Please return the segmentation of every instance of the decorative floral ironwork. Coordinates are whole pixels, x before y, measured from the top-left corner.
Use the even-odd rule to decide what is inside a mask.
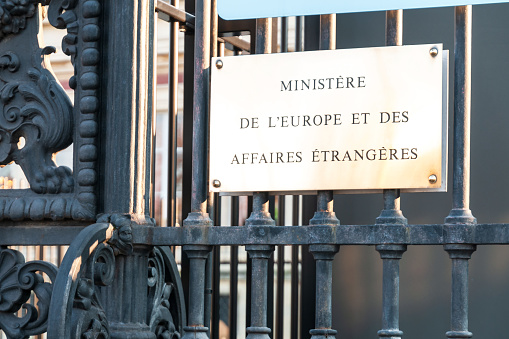
[[[109,338],[109,327],[106,315],[100,302],[98,296],[98,292],[95,286],[106,286],[111,284],[114,278],[115,262],[115,256],[112,248],[106,244],[101,243],[93,252],[87,261],[77,287],[73,305],[72,332],[76,334],[76,338],[91,339],[96,339]]]
[[[132,226],[135,221],[131,220],[131,216],[127,214],[105,214],[98,217],[98,222],[111,223],[115,228],[114,232],[112,236],[108,242],[112,247],[115,254],[116,255],[120,254],[127,255],[131,254],[133,250],[132,239]]]
[[[68,193],[74,190],[74,182],[70,168],[62,166],[58,168],[53,159],[55,153],[67,147],[72,143],[73,125],[72,103],[50,69],[48,55],[55,51],[54,47],[41,48],[37,37],[40,27],[39,19],[25,20],[35,15],[40,6],[38,0],[1,0],[0,5],[0,40],[8,34],[19,33],[3,41],[0,47],[0,166],[15,162],[21,166],[30,184],[31,189],[37,193]]]
[[[81,278],[79,281],[74,301],[73,324],[72,323],[73,332],[78,334],[75,338],[90,339],[109,338],[109,328],[107,319],[103,309],[96,295],[94,284],[91,279]]]
[[[179,325],[178,327],[179,313],[177,307],[178,297],[175,293],[175,286],[170,280],[165,271],[170,267],[166,267],[162,253],[158,248],[154,248],[149,259],[149,266],[148,277],[150,310],[149,325],[152,332],[155,333],[158,339],[181,339]]]
[[[12,80],[0,73],[0,78],[4,83],[0,91],[0,108],[2,113],[0,117],[0,165],[6,165],[13,161],[21,166],[33,190],[38,193],[72,192],[74,186],[71,170],[65,166],[57,167],[52,158],[54,153],[72,144],[72,129],[73,125],[72,106],[69,99],[50,71],[41,67],[30,67],[26,73],[26,80],[21,76],[16,80]],[[4,68],[12,72],[19,67],[19,58],[15,53],[9,52],[2,56]],[[44,65],[45,55],[54,52],[54,48],[46,48],[39,51],[39,56],[34,57],[33,65]],[[17,145],[22,137],[26,145]]]
[[[52,264],[40,261],[34,261],[26,263],[24,257],[20,252],[9,249],[4,249],[0,251],[0,327],[5,332],[9,339],[18,339],[27,338],[31,335],[41,334],[46,331],[49,307],[52,291],[53,283],[57,274],[57,268]],[[37,309],[32,305],[27,303],[33,291],[38,300]],[[39,272],[44,272],[49,278],[51,283],[45,282],[43,277]],[[22,307],[24,311],[24,315],[18,317],[17,313]]]
[[[37,4],[42,1],[36,0],[5,0],[0,2],[0,41],[7,36],[18,33],[18,32],[26,28],[26,19],[34,16]]]

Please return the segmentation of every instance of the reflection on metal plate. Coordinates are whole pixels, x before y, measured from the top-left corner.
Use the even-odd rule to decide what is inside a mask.
[[[417,191],[446,191],[447,127],[447,51],[442,51],[442,44],[430,45],[387,47],[214,58],[212,66],[210,137],[210,190],[217,192],[237,193],[258,191],[281,192],[315,192],[319,190],[341,190],[370,191],[390,188]]]

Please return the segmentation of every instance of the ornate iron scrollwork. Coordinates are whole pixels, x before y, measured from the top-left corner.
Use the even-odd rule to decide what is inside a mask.
[[[72,192],[74,185],[71,170],[65,166],[57,167],[53,160],[54,154],[72,144],[73,124],[72,104],[52,72],[47,55],[55,51],[53,47],[41,48],[38,43],[39,17],[34,15],[40,11],[38,1],[30,0],[13,0],[0,3],[0,38],[3,42],[0,46],[0,166],[6,165],[14,161],[21,166],[30,184],[31,189],[37,193],[65,193]]]
[[[115,259],[113,251],[111,247],[105,244],[100,244],[95,250],[87,262],[82,277],[79,279],[73,304],[73,310],[72,325],[73,333],[80,334],[75,338],[109,338],[109,328],[107,318],[102,306],[99,300],[95,286],[106,286],[112,283],[114,276]]]
[[[92,225],[83,230],[71,245],[64,258],[55,283],[55,292],[51,301],[48,338],[122,338],[122,326],[133,326],[122,320],[122,311],[132,306],[125,302],[132,302],[132,297],[147,303],[146,313],[142,312],[136,326],[147,329],[142,331],[143,338],[174,339],[180,338],[185,320],[185,313],[182,289],[179,273],[172,254],[167,248],[151,248],[144,245],[142,251],[133,250],[134,221],[127,215],[105,215],[100,220],[107,220],[113,224],[107,222]],[[147,283],[129,285],[129,280],[116,281],[114,272],[117,272],[117,278],[121,280],[126,272],[122,271],[125,266],[129,266],[131,273],[136,272],[136,267],[140,267],[142,271],[148,269]],[[108,319],[110,312],[116,313],[115,320]],[[66,319],[72,319],[72,324],[66,324]],[[113,300],[113,294],[117,295],[118,299]],[[151,226],[137,226],[145,229]],[[132,265],[140,262],[140,266]],[[133,278],[131,282],[140,280]],[[121,320],[119,325],[119,313]]]
[[[149,258],[149,313],[150,311],[149,322],[150,330],[154,333],[158,339],[181,339],[182,324],[185,324],[184,313],[181,305],[183,304],[182,297],[179,287],[179,279],[174,276],[175,273],[178,275],[178,271],[172,273],[171,271],[177,268],[172,265],[173,259],[170,252],[166,252],[162,249],[157,247],[153,249]]]
[[[0,252],[0,327],[5,333],[9,339],[22,339],[27,338],[31,335],[41,334],[46,331],[48,316],[49,306],[52,293],[52,289],[57,273],[57,268],[53,264],[41,261],[34,261],[25,263],[25,259],[20,252],[10,249],[2,249]],[[28,302],[32,293],[38,298],[37,308],[30,304]],[[43,276],[39,272],[45,273],[49,278],[51,282],[45,282]],[[20,309],[23,309],[23,316],[18,316]]]
[[[97,170],[100,101],[100,42],[102,28],[100,24],[102,5],[100,0],[8,0],[0,3],[0,167],[15,162],[21,166],[32,189],[21,192],[6,190],[0,193],[0,220],[7,219],[16,221],[25,219],[38,220],[50,219],[55,220],[71,219],[95,221],[97,202],[96,187],[99,176]],[[47,56],[53,49],[40,47],[38,36],[42,34],[40,25],[42,9],[41,5],[47,6],[48,19],[52,25],[68,31],[62,42],[62,49],[71,59],[75,73],[69,80],[69,85],[74,91],[74,108],[54,77]],[[69,145],[73,142],[74,156],[73,171],[63,166],[57,167],[54,161],[54,154]]]

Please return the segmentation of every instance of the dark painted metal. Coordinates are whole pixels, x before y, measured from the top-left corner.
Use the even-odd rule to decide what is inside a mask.
[[[317,244],[309,246],[309,250],[313,255],[316,262],[315,291],[315,328],[309,331],[312,339],[335,339],[337,331],[332,329],[332,261],[335,255],[339,250],[339,246],[335,245],[321,245]],[[319,191],[317,197],[317,209],[313,217],[309,222],[310,225],[339,225],[339,220],[333,211],[333,191]],[[336,14],[320,15],[320,50],[331,50],[336,48]]]
[[[304,51],[304,33],[303,35],[304,24],[305,18],[302,16],[298,16],[300,17],[296,17],[296,42],[296,48],[295,46],[296,51]]]
[[[335,245],[312,245],[308,248],[316,261],[316,299],[315,322],[315,328],[310,330],[311,338],[314,339],[335,339],[336,337],[337,331],[332,329],[332,261],[335,255],[339,250],[339,246]]]
[[[236,339],[237,335],[237,324],[238,304],[237,300],[238,294],[238,246],[231,246],[230,253],[230,288],[229,311],[229,325],[230,339]],[[239,224],[239,197],[232,197],[231,206],[231,224]]]
[[[376,249],[380,254],[380,256],[383,261],[383,295],[382,302],[383,306],[382,321],[382,329],[378,333],[379,338],[384,338],[399,339],[403,337],[403,332],[399,330],[399,261],[406,250],[406,245],[377,245]]]
[[[472,31],[472,10],[471,6],[461,6],[455,8],[455,43],[454,52],[455,58],[454,69],[454,138],[453,161],[453,205],[450,213],[444,222],[453,224],[458,223],[475,224],[476,220],[469,208],[470,194],[470,126],[471,104],[471,63]]]
[[[177,123],[178,105],[179,59],[179,24],[176,20],[170,23],[169,62],[169,112],[169,124],[168,128],[169,132],[168,157],[168,188],[167,221],[167,226],[175,226],[177,221],[177,212],[176,207],[177,195],[177,131],[178,127]],[[179,0],[172,0],[172,5],[178,8]]]
[[[178,8],[178,2],[172,2],[170,5],[168,2],[161,0],[157,0],[156,5],[156,10],[161,17],[161,12],[169,17],[167,21],[172,21],[181,23],[194,30],[194,23],[195,19],[194,15],[190,14],[188,9],[186,7],[186,11],[183,11]]]
[[[319,46],[321,50],[329,50],[336,49],[336,14],[328,14],[326,15],[321,15],[320,18],[320,46]]]
[[[331,244],[346,245],[367,245],[390,244],[420,245],[469,244],[487,245],[498,244],[509,244],[509,224],[477,224],[475,228],[465,225],[448,225],[436,224],[414,225],[394,225],[377,224],[373,225],[350,225],[332,226],[328,225],[300,226],[253,226],[247,229],[243,226],[205,228],[201,227],[140,229],[133,232],[134,243],[149,243],[155,245],[179,245],[183,244],[208,245],[248,245],[252,244],[287,245]]]
[[[267,297],[268,259],[271,257],[274,250],[274,246],[268,245],[247,245],[246,250],[252,260],[251,301],[251,319],[250,326],[246,329],[247,335],[246,339],[270,339],[269,335],[271,331],[267,326]],[[246,221],[246,225],[247,229],[264,225],[271,226],[275,226],[275,222],[271,217],[269,211],[269,204],[268,193],[255,193],[253,197],[253,210],[250,216]],[[260,19],[262,24],[268,28],[268,20]]]
[[[0,250],[0,267],[2,283],[1,296],[2,294],[2,309],[0,315],[0,327],[5,335],[10,339],[23,339],[33,335],[38,335],[46,332],[48,321],[51,295],[55,282],[57,274],[57,267],[51,263],[42,261],[43,258],[36,258],[37,260],[26,262],[24,257],[21,252],[3,247]],[[37,310],[33,304],[33,300],[30,300],[32,294],[38,299]],[[42,273],[46,274],[51,281],[45,282]]]
[[[152,97],[148,84],[152,82],[152,63],[145,62],[152,48],[149,32],[153,17],[153,2],[146,0],[141,1],[132,1],[129,5],[121,1],[109,1],[105,3],[105,17],[115,17],[115,20],[105,20],[104,46],[108,50],[104,59],[105,64],[103,112],[108,112],[104,118],[104,145],[115,145],[115,147],[104,147],[102,154],[102,189],[104,205],[102,213],[126,213],[137,215],[141,218],[147,218],[150,208],[149,202],[150,188],[150,167],[152,115],[148,110]],[[132,50],[132,58],[118,58],[118,50]],[[132,32],[137,30],[138,34],[121,34],[118,32]],[[119,152],[118,149],[131,150],[130,152]]]
[[[470,126],[471,104],[471,69],[472,25],[472,6],[461,6],[455,8],[455,49],[454,106],[454,138],[453,161],[453,204],[451,212],[445,220],[445,224],[464,224],[466,229],[475,229],[476,220],[469,208],[470,194]],[[452,261],[452,286],[451,309],[451,331],[446,333],[448,338],[472,338],[472,333],[468,331],[468,260],[476,249],[476,245],[469,245],[467,240],[464,244],[454,244],[447,239],[448,243],[444,247]]]
[[[297,338],[299,329],[298,325],[299,305],[299,254],[300,246],[292,246],[291,267],[291,299],[290,303],[291,309],[291,317],[290,330],[291,338]],[[299,196],[294,195],[292,198],[292,225],[298,225],[299,221]]]
[[[219,315],[219,276],[220,254],[220,249],[216,246],[207,259],[205,276],[206,274],[204,324],[211,326],[214,333],[213,337],[219,337],[219,321],[218,316],[214,317],[213,314]],[[218,25],[217,4],[217,0],[211,0],[210,19],[210,57],[218,57]],[[211,220],[213,225],[221,225],[218,221],[220,214],[220,204],[219,195],[208,190],[207,207],[207,211]],[[210,338],[210,327],[207,334]],[[208,127],[206,130],[208,136]],[[213,322],[211,325],[211,317]]]
[[[310,225],[339,225],[340,221],[336,216],[333,210],[333,195],[332,191],[322,191],[318,193],[317,200],[317,210],[312,218],[309,222]]]
[[[210,64],[211,4],[210,0],[200,0],[196,2],[196,11],[197,15],[195,21],[196,28],[195,32],[194,79],[193,114],[193,138],[191,198],[191,212],[184,222],[184,226],[198,225],[203,226],[212,226],[212,221],[207,214],[207,166],[207,134],[210,76],[209,72]]]
[[[406,250],[406,245],[388,245],[383,244],[375,246],[378,251],[383,262],[382,328],[378,333],[379,338],[401,339],[404,333],[399,330],[399,261]],[[396,189],[388,189],[383,191],[384,207],[379,217],[375,220],[377,224],[389,224],[398,227],[397,225],[406,225],[407,221],[400,208],[400,190]],[[403,10],[386,11],[386,46],[401,46],[403,43]]]
[[[448,244],[443,247],[449,254],[452,261],[452,284],[451,307],[451,330],[446,333],[446,336],[451,339],[454,338],[470,338],[474,335],[468,331],[468,260],[470,259],[472,254],[476,249],[476,245],[460,244]]]
[[[304,305],[316,305],[316,299],[315,295],[316,285],[316,262],[309,250],[308,246],[301,246],[301,261],[300,312],[300,338],[307,338],[311,330],[315,328],[315,311],[314,307],[301,307]],[[306,16],[304,20],[303,39],[303,48],[307,51],[318,50],[320,46],[320,16]],[[306,195],[302,197],[302,222],[305,223],[312,219],[317,209],[317,196],[310,196]],[[315,227],[307,227],[311,229]]]
[[[202,339],[208,338],[208,327],[204,325],[204,310],[205,288],[205,264],[211,249],[210,246],[192,246],[184,246],[184,251],[189,258],[190,266],[190,275],[189,294],[188,319],[188,326],[184,327],[184,334],[182,338],[204,338]]]
[[[404,216],[400,208],[400,190],[393,189],[391,190],[384,190],[383,196],[384,202],[384,208],[381,212],[381,214],[377,217],[376,222],[378,224],[396,224],[405,225],[407,224],[407,220]]]
[[[277,272],[276,299],[275,314],[274,339],[280,339],[284,338],[284,293],[285,287],[284,283],[285,277],[285,246],[277,246]],[[285,221],[285,196],[278,196],[278,211],[277,222],[278,226],[284,225]]]
[[[207,227],[213,225],[207,211],[207,134],[209,90],[210,44],[211,20],[211,0],[198,0],[196,5],[194,53],[193,120],[192,157],[191,210],[184,222],[184,229],[195,226]],[[184,328],[183,338],[208,338],[208,324],[204,324],[205,270],[206,260],[211,250],[211,246],[184,246],[184,250],[189,259],[189,305],[188,326]]]
[[[221,248],[217,246],[213,248],[212,257],[213,257],[212,264],[212,284],[209,289],[205,291],[211,293],[212,297],[212,305],[209,319],[205,318],[205,324],[209,324],[211,317],[212,321],[212,338],[219,338],[220,310],[220,276],[221,254]],[[220,215],[221,207],[221,200],[218,194],[216,192],[214,195],[215,200],[214,209],[215,209],[214,216],[214,227],[221,227],[221,213]]]
[[[301,264],[300,287],[300,338],[307,338],[311,330],[315,328],[315,307],[305,307],[305,305],[316,305],[316,298],[315,294],[316,290],[316,262],[309,250],[309,244],[302,244],[305,246],[301,246]],[[302,209],[301,211],[302,223],[306,223],[306,221],[311,219],[316,211],[317,201],[317,197],[312,195],[302,197]],[[297,229],[302,227],[314,233],[315,227],[321,227],[314,225],[312,227],[308,226],[292,226],[292,229]],[[318,244],[326,244],[324,241]]]
[[[267,265],[268,266],[267,275],[267,327],[273,330],[274,328],[274,315],[275,309],[274,297],[275,289],[274,291],[275,268],[275,260],[273,255],[269,257]],[[275,195],[269,195],[269,212],[271,216],[276,216]],[[274,24],[273,27],[273,31],[277,32],[277,30],[274,30]],[[273,48],[277,48],[276,47],[273,43]],[[272,35],[277,37],[277,34]]]
[[[386,29],[385,42],[386,46],[401,46],[403,43],[403,11],[401,10],[386,11]]]

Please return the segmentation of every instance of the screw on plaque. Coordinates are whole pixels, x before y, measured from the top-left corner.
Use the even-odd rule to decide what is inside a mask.
[[[439,52],[437,47],[432,47],[429,52],[432,57],[436,57],[437,56]]]
[[[216,66],[219,70],[220,69],[223,67],[223,61],[219,59],[216,61]]]
[[[433,174],[431,175],[430,175],[428,179],[430,184],[435,184],[437,181],[437,176]]]
[[[221,186],[221,182],[219,180],[215,179],[212,181],[212,183],[213,187],[218,188]]]

